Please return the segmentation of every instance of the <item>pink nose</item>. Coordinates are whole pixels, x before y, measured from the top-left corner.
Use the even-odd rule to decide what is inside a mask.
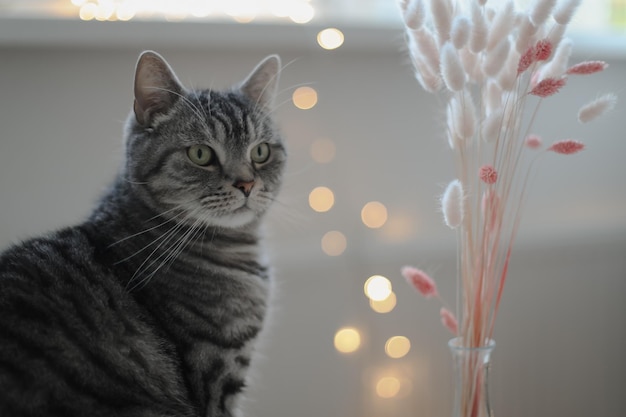
[[[249,181],[237,180],[233,185],[234,187],[238,189],[247,197],[249,196],[252,189],[255,184],[255,180]]]

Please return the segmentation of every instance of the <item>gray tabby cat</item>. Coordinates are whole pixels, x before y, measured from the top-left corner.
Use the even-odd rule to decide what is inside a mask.
[[[262,328],[268,302],[270,274],[261,253],[259,229],[263,216],[279,191],[286,156],[283,142],[270,116],[280,68],[280,59],[273,55],[261,62],[241,85],[228,91],[188,90],[182,86],[165,60],[158,53],[144,52],[137,63],[134,88],[135,101],[125,129],[126,160],[115,181],[86,222],[10,248],[0,258],[0,416],[100,416],[167,417],[199,416],[222,417],[237,415],[236,404],[244,387],[254,342]]]

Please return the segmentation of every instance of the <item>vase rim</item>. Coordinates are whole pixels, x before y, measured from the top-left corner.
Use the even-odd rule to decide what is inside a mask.
[[[469,347],[462,345],[463,337],[456,337],[449,340],[448,345],[450,349],[467,351],[485,351],[494,350],[496,343],[494,339],[490,339],[486,340],[486,344],[481,346],[473,347]]]

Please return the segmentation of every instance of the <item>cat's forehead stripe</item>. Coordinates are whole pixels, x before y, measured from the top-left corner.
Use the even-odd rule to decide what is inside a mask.
[[[253,114],[249,108],[249,104],[244,102],[238,95],[232,93],[225,97],[222,93],[206,92],[201,97],[200,103],[205,111],[207,118],[206,122],[211,129],[215,139],[220,140],[228,140],[228,145],[235,145],[231,139],[236,138],[247,138],[252,141],[255,134],[255,126]]]

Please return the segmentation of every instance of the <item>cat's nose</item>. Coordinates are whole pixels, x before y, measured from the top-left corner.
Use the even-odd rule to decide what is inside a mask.
[[[237,180],[233,185],[234,187],[238,189],[247,197],[249,196],[252,189],[255,184],[254,180],[249,181],[241,180]]]

